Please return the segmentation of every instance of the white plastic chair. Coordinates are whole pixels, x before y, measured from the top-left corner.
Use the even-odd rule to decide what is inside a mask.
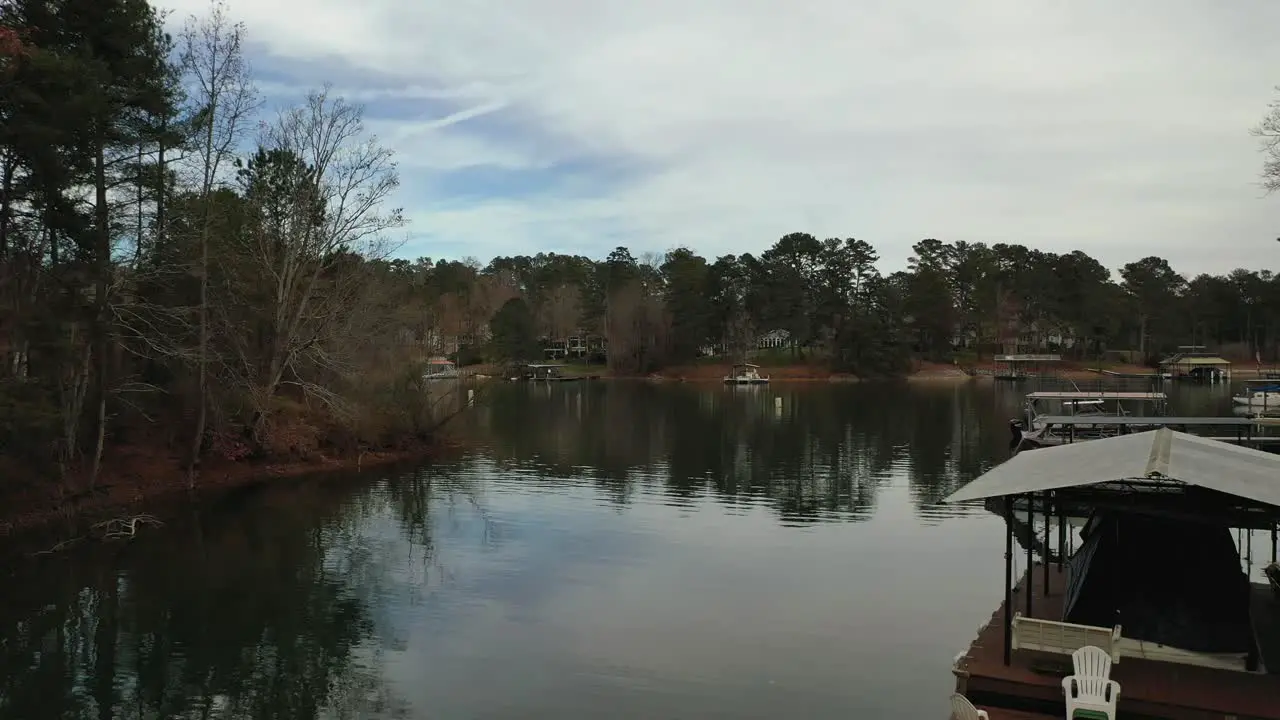
[[[989,720],[989,716],[985,711],[979,710],[973,706],[971,702],[963,695],[956,693],[951,696],[951,704],[952,708],[951,717],[952,720]]]
[[[1074,675],[1085,677],[1098,677],[1109,680],[1112,659],[1109,653],[1104,649],[1091,645],[1086,645],[1079,648],[1072,653]]]
[[[1112,660],[1105,650],[1094,646],[1084,646],[1072,653],[1074,675],[1062,678],[1068,720],[1076,720],[1077,711],[1086,711],[1081,717],[1095,718],[1100,714],[1110,720],[1116,719],[1118,697],[1120,690],[1120,685],[1109,677]]]

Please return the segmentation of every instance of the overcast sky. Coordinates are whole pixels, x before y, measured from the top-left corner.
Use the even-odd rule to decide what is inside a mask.
[[[1275,0],[1054,0],[394,0],[231,0],[231,13],[248,24],[255,73],[270,102],[286,101],[328,80],[348,99],[366,102],[370,127],[398,153],[403,183],[398,199],[412,219],[406,256],[459,257],[556,251],[602,257],[619,244],[639,254],[685,244],[708,256],[761,251],[786,232],[863,238],[880,249],[885,270],[900,268],[919,238],[1018,243],[1049,251],[1085,250],[1113,269],[1147,254],[1162,254],[1184,273],[1275,266],[1280,256],[1280,196],[1265,198],[1257,183],[1262,160],[1249,129],[1263,117],[1280,81],[1280,3]],[[161,0],[176,20],[207,8],[206,0]]]

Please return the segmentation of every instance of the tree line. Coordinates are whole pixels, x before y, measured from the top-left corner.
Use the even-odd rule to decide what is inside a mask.
[[[1151,362],[1183,345],[1203,345],[1238,358],[1275,360],[1280,349],[1280,279],[1268,270],[1237,269],[1226,275],[1178,273],[1164,258],[1150,256],[1126,264],[1115,273],[1082,250],[1059,254],[1016,245],[926,239],[914,244],[907,269],[883,275],[876,267],[880,257],[872,244],[856,238],[818,238],[808,233],[791,233],[760,254],[724,255],[711,261],[684,247],[638,259],[621,246],[602,260],[553,253],[495,258],[483,267],[478,261],[393,263],[404,271],[424,274],[423,285],[439,292],[425,301],[438,307],[446,336],[459,339],[464,359],[528,357],[538,352],[537,339],[561,340],[576,333],[597,333],[608,340],[608,363],[623,372],[649,372],[667,365],[689,363],[710,351],[737,360],[757,349],[761,335],[776,333],[796,358],[821,358],[837,369],[864,375],[888,375],[903,371],[912,357],[948,362],[961,358],[979,359],[999,353],[1050,352],[1081,360],[1102,358],[1110,352],[1135,362]]]
[[[321,88],[276,114],[265,113],[244,54],[246,31],[218,1],[171,37],[162,16],[144,0],[9,0],[0,6],[0,464],[0,475],[82,472],[92,487],[110,447],[151,443],[178,458],[192,484],[203,459],[308,454],[322,446],[353,450],[428,434],[432,425],[420,365],[434,354],[451,353],[461,362],[535,359],[546,343],[584,335],[599,337],[615,372],[633,374],[694,361],[709,351],[731,359],[747,357],[765,336],[783,337],[788,352],[864,376],[901,374],[915,357],[946,361],[957,354],[1032,348],[1085,357],[1123,348],[1146,358],[1187,342],[1231,347],[1243,354],[1276,357],[1280,284],[1268,270],[1185,277],[1155,256],[1129,263],[1116,275],[1081,251],[1058,255],[1015,245],[921,240],[906,270],[883,274],[876,249],[864,239],[787,234],[762,253],[705,258],[685,247],[638,258],[621,246],[602,259],[553,253],[495,258],[488,262],[396,258],[403,214],[389,204],[399,182],[393,153],[365,131],[363,109]]]

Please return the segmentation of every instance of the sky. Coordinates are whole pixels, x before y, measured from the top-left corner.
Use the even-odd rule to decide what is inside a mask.
[[[365,104],[367,125],[397,155],[402,181],[396,200],[411,221],[399,255],[455,259],[552,251],[601,258],[621,244],[638,256],[685,245],[707,256],[760,252],[789,231],[868,240],[880,251],[882,271],[902,268],[918,239],[1020,244],[1054,253],[1082,249],[1112,268],[1157,253],[1185,274],[1276,266],[1280,256],[1280,196],[1265,196],[1258,182],[1263,159],[1249,130],[1264,117],[1280,83],[1280,45],[1274,42],[1280,7],[1274,0],[1075,0],[1068,2],[1037,0],[695,0],[228,0],[232,16],[247,23],[251,65],[268,103],[288,103],[328,81],[336,94]],[[158,0],[176,22],[208,8],[207,0]]]

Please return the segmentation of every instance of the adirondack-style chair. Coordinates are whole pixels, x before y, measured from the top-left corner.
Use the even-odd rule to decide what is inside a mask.
[[[990,720],[987,713],[974,707],[970,701],[963,695],[956,693],[951,696],[951,720]]]
[[[1115,720],[1120,685],[1109,677],[1112,660],[1107,652],[1095,646],[1085,646],[1072,653],[1074,675],[1063,678],[1063,688],[1066,699],[1067,720]]]

